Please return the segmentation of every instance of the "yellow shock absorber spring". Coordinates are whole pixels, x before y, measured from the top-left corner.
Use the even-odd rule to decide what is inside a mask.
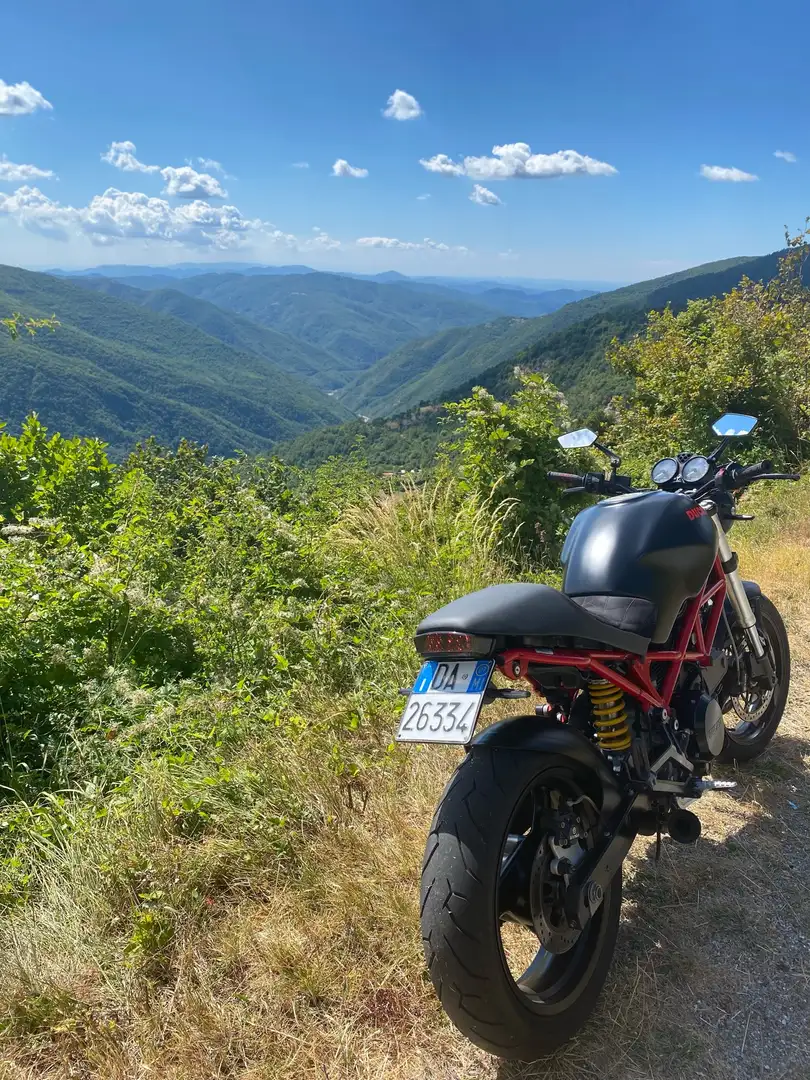
[[[631,737],[623,693],[616,685],[606,680],[594,680],[588,686],[598,746],[604,751],[625,751],[631,747]]]

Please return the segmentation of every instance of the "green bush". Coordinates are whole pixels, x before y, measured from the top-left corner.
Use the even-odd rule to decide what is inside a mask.
[[[615,342],[608,356],[617,371],[634,379],[634,391],[613,403],[614,426],[609,438],[618,444],[636,469],[647,468],[653,459],[685,449],[705,452],[717,441],[711,432],[711,423],[727,410],[754,414],[760,421],[754,439],[746,444],[747,449],[793,460],[806,456],[810,442],[810,290],[802,284],[802,267],[810,249],[806,233],[789,240],[788,254],[781,260],[778,276],[767,285],[744,279],[740,286],[722,296],[690,302],[685,310],[676,315],[669,309],[649,314],[645,331],[623,345]]]

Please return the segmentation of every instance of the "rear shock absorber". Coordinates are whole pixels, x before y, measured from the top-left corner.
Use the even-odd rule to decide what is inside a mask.
[[[623,692],[614,684],[606,680],[595,680],[587,684],[592,707],[593,721],[599,748],[604,751],[625,751],[631,747],[631,736]]]

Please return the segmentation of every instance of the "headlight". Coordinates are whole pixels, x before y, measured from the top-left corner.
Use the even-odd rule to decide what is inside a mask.
[[[660,485],[670,482],[677,475],[678,469],[678,464],[676,460],[671,458],[664,458],[655,463],[651,471],[651,479],[655,484]]]
[[[703,479],[708,473],[710,469],[710,463],[705,457],[699,456],[694,456],[687,461],[683,466],[681,472],[683,480],[687,483],[696,483]]]

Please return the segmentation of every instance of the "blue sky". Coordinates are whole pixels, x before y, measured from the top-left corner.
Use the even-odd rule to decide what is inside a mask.
[[[776,249],[785,224],[797,227],[810,212],[808,86],[803,54],[810,13],[806,0],[703,0],[664,5],[638,0],[572,4],[415,0],[406,5],[317,0],[217,3],[41,0],[4,11],[5,55],[0,70],[0,261],[32,266],[239,259],[374,271],[639,280],[710,260]],[[419,115],[404,119],[383,116],[395,89],[417,100]],[[418,110],[402,97],[399,116]],[[25,164],[54,176],[26,175]]]

